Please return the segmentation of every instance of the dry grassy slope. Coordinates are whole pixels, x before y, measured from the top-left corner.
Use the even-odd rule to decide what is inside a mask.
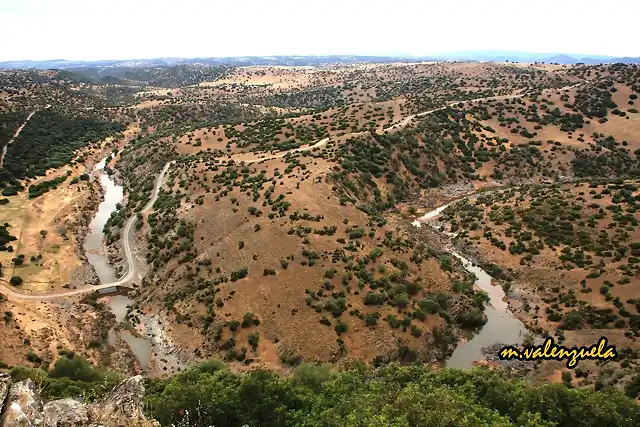
[[[71,184],[72,179],[86,172],[109,150],[108,144],[100,144],[80,153],[86,160],[84,165],[67,166],[48,171],[46,176],[29,182],[33,184],[71,173],[68,179],[56,188],[34,199],[29,199],[26,193],[8,197],[9,203],[0,207],[3,220],[11,225],[10,232],[20,239],[13,242],[14,252],[0,252],[0,261],[3,265],[4,281],[12,276],[20,276],[25,282],[19,287],[22,292],[37,292],[41,293],[63,291],[63,286],[84,287],[95,278],[81,256],[81,246],[85,229],[99,200],[100,183],[80,181],[76,184]],[[112,313],[75,301],[60,300],[43,302],[31,301],[14,301],[2,299],[0,303],[0,335],[3,340],[0,350],[0,362],[10,366],[17,365],[49,366],[63,350],[72,351],[84,355],[89,359],[122,373],[132,373],[133,357],[125,343],[119,340],[114,348],[103,345],[90,348],[89,342],[106,342],[106,332],[113,323]],[[23,265],[13,267],[11,259],[21,254],[25,256]],[[31,260],[31,256],[43,255],[41,259]],[[47,231],[46,237],[42,237],[40,230]]]
[[[13,253],[0,252],[0,260],[6,268],[7,276],[20,276],[25,282],[22,288],[26,290],[40,292],[44,291],[61,290],[63,285],[84,285],[82,266],[76,251],[79,246],[76,235],[77,227],[90,217],[82,215],[84,211],[90,212],[98,202],[98,196],[95,192],[96,186],[81,182],[72,186],[69,181],[85,172],[83,168],[74,170],[71,176],[55,190],[49,192],[37,198],[29,200],[26,193],[10,197],[10,204],[3,210],[7,215],[4,220],[12,225],[11,232],[20,238],[15,243]],[[19,266],[11,267],[11,260],[20,255],[24,255],[24,263]],[[50,174],[47,179],[55,178],[55,174]],[[46,236],[42,236],[41,230],[46,231]],[[63,175],[67,171],[61,171]]]
[[[462,171],[466,179],[532,181],[546,180],[560,176],[613,176],[638,173],[637,156],[640,116],[632,110],[623,117],[614,114],[616,110],[609,106],[606,120],[585,116],[577,107],[580,103],[576,96],[579,89],[572,89],[536,97],[529,97],[498,101],[484,101],[461,105],[451,109],[437,112],[421,120],[414,129],[405,130],[400,141],[413,147],[405,147],[416,164],[430,163],[417,148],[430,139],[424,150],[439,157],[438,162],[440,173],[444,170],[451,172]],[[630,101],[636,96],[630,89],[630,82],[608,85],[618,109],[623,109],[623,102]],[[442,162],[446,152],[458,158],[456,166]],[[609,156],[606,161],[585,163],[583,158]],[[549,116],[557,108],[556,122],[549,120]],[[581,160],[577,168],[573,163],[579,153]],[[587,85],[584,89],[588,92],[595,90],[593,85]],[[628,158],[622,162],[620,153]],[[437,172],[431,165],[430,170]]]
[[[7,197],[8,203],[0,207],[3,221],[10,224],[10,232],[19,239],[12,243],[13,252],[0,251],[0,261],[4,267],[5,279],[11,276],[20,276],[25,281],[21,288],[27,292],[61,291],[63,286],[84,286],[91,276],[83,261],[81,245],[93,212],[99,203],[101,189],[99,181],[90,182],[79,179],[81,175],[90,173],[93,167],[113,145],[112,140],[108,139],[78,153],[78,157],[85,158],[84,162],[49,170],[45,176],[25,181],[23,185],[27,187],[64,176],[68,178],[55,188],[35,198],[29,198],[26,191]],[[24,260],[21,265],[13,265],[13,258],[23,254]]]
[[[490,90],[500,95],[524,88],[539,86],[562,86],[567,82],[566,75],[544,67],[528,68],[506,64],[422,63],[418,64],[373,64],[322,68],[248,67],[237,68],[223,79],[207,83],[195,88],[189,88],[189,97],[215,97],[229,101],[290,107],[317,107],[339,103],[369,103],[387,100],[410,99],[410,108],[414,112],[423,111],[429,106],[437,104],[441,101],[471,97],[476,93]]]
[[[136,374],[137,361],[128,346],[122,339],[118,339],[114,346],[106,345],[108,331],[115,323],[114,316],[106,309],[70,301],[60,302],[14,301],[0,301],[0,309],[3,314],[0,324],[0,333],[3,338],[2,346],[0,346],[0,363],[9,366],[30,366],[48,369],[63,352],[72,351],[86,358],[94,363],[124,374]]]
[[[597,307],[613,307],[613,302],[605,300],[605,295],[596,292],[606,279],[614,283],[629,275],[619,268],[628,264],[633,267],[633,251],[627,249],[619,260],[614,256],[616,247],[625,247],[640,240],[640,230],[633,224],[640,219],[640,215],[618,195],[621,190],[607,190],[605,185],[565,184],[557,188],[551,187],[538,190],[512,190],[496,196],[479,196],[480,204],[473,210],[484,210],[484,219],[478,222],[479,228],[469,232],[470,242],[495,263],[517,270],[521,274],[535,274],[559,275],[575,286],[592,270],[602,271],[601,276],[587,279],[585,284],[594,291],[578,296]],[[575,245],[574,251],[582,249],[590,263],[581,267],[570,261],[563,261],[561,249],[571,245],[563,244],[541,248],[539,254],[534,255],[529,262],[520,262],[525,253],[511,253],[496,246],[483,234],[487,229],[508,247],[518,242],[518,234],[506,233],[512,222],[507,219],[508,212],[505,208],[514,211],[523,231],[531,232],[534,236],[562,241],[559,236],[554,236],[553,228],[545,229],[545,222],[554,227],[553,213],[557,222],[566,220],[565,216],[571,212],[577,212],[577,217],[572,219]],[[612,287],[610,294],[621,299],[625,308],[631,312],[635,311],[634,303],[627,303],[628,298],[633,298],[637,292],[635,280],[630,283]],[[526,226],[522,218],[535,218],[539,223],[534,227]],[[628,191],[631,199],[640,194],[637,190],[622,190]],[[579,244],[579,233],[584,233],[585,244]],[[472,221],[462,222],[462,229],[467,230]],[[638,183],[631,181],[628,188],[637,187]],[[473,198],[469,202],[472,207],[479,198]],[[463,216],[458,216],[457,223],[463,221]],[[617,213],[610,209],[621,208]],[[485,206],[488,201],[491,207]]]
[[[338,137],[348,134],[371,130],[381,130],[399,121],[405,112],[404,99],[377,103],[354,104],[337,108],[333,108],[313,114],[303,115],[277,120],[269,119],[235,125],[222,125],[196,129],[180,137],[176,148],[179,154],[190,155],[202,152],[219,150],[221,154],[228,155],[251,151],[279,151],[285,141],[295,146],[308,142],[314,142],[325,136]]]
[[[367,215],[353,206],[341,204],[326,179],[327,173],[334,163],[321,157],[299,156],[299,165],[286,174],[287,162],[280,159],[265,161],[247,166],[220,167],[213,171],[216,161],[190,162],[177,167],[169,174],[168,181],[174,194],[179,191],[188,195],[181,203],[176,219],[195,225],[194,246],[195,262],[181,264],[177,255],[150,275],[141,295],[159,306],[171,299],[172,320],[193,326],[178,338],[184,347],[204,357],[214,354],[228,355],[224,343],[233,336],[238,352],[243,346],[249,349],[247,355],[270,367],[281,366],[284,351],[298,354],[306,359],[328,361],[347,355],[370,361],[376,356],[394,357],[402,340],[422,357],[431,360],[427,353],[435,347],[428,342],[432,328],[443,323],[437,314],[411,321],[421,333],[393,329],[383,319],[391,313],[400,319],[413,309],[402,310],[389,306],[364,306],[362,297],[370,288],[358,289],[356,276],[340,283],[346,270],[341,256],[363,257],[379,245],[383,252],[369,267],[375,280],[401,270],[391,263],[405,262],[409,272],[404,280],[397,278],[397,282],[416,283],[421,289],[411,299],[416,309],[424,291],[451,294],[452,273],[444,271],[435,258],[430,258],[417,265],[410,260],[419,251],[397,246],[393,249],[382,244],[388,231],[394,232],[397,239],[397,230],[371,221]],[[222,186],[215,182],[222,172],[237,171],[253,178],[261,173],[272,178],[276,170],[283,173],[272,185],[271,180],[262,186],[258,200],[254,202],[251,187],[241,192],[236,185],[227,195],[221,195]],[[330,290],[324,289],[325,295],[309,303],[322,305],[334,301],[330,293],[344,291],[346,307],[339,319],[346,323],[348,331],[341,335],[346,351],[341,349],[334,326],[339,322],[327,311],[317,312],[307,305],[307,290],[317,294],[325,282],[330,283]],[[263,206],[265,190],[272,186],[271,201],[281,196],[290,204],[282,216],[269,217],[270,205]],[[227,325],[231,321],[241,321],[246,312],[252,312],[260,321],[260,325],[232,332]],[[221,275],[228,276],[244,267],[248,268],[248,276],[242,280],[207,286]],[[376,327],[367,327],[364,320],[347,312],[358,309],[362,315],[378,312],[380,316]],[[350,240],[346,229],[363,228],[364,236],[352,239],[354,252],[344,251]],[[260,332],[260,344],[254,354],[247,342],[249,332]],[[313,231],[335,226],[335,235],[319,235]],[[319,257],[312,266],[303,251],[315,252]],[[288,216],[297,212],[301,217],[306,214],[318,220],[292,219]],[[311,227],[300,235],[290,234],[301,227]],[[263,211],[258,217],[250,213],[250,206]],[[274,269],[275,275],[264,275],[265,269]],[[203,318],[211,324],[203,333]],[[454,313],[462,309],[460,305],[452,303]],[[465,297],[454,295],[453,300],[468,301]],[[329,320],[330,325],[320,324],[322,318]],[[222,329],[215,339],[217,324]],[[146,225],[141,232],[150,231]]]
[[[628,141],[627,147],[632,151],[640,147],[637,136],[640,132],[640,114],[630,113],[625,117],[621,117],[611,114],[607,116],[608,121],[603,123],[585,118],[585,125],[573,132],[562,131],[558,126],[550,124],[540,129],[533,129],[536,123],[527,121],[527,116],[518,111],[513,110],[506,113],[504,117],[517,119],[521,125],[528,128],[528,130],[537,134],[533,139],[545,142],[549,140],[560,142],[564,146],[584,149],[594,142],[593,133],[611,135],[619,142]],[[550,102],[544,103],[549,111],[558,108],[562,114],[576,114],[580,111],[567,107],[565,103],[574,104],[577,88],[550,93],[534,101],[530,98],[525,98],[523,102],[504,102],[492,101],[488,103],[490,113],[496,113],[498,104],[513,108],[522,107],[526,109],[533,105],[542,112],[543,103],[539,99],[544,99]],[[513,144],[525,144],[531,140],[517,133],[513,134],[509,131],[518,125],[508,124],[502,128],[496,116],[495,117],[489,120],[478,120],[481,124],[490,126],[497,131],[495,135],[509,140]],[[612,85],[616,90],[612,97],[621,110],[627,110],[629,97],[633,92],[628,86],[620,84]],[[568,96],[568,100],[565,101],[561,99],[562,94]],[[578,137],[585,140],[579,142]]]
[[[442,218],[447,230],[461,233],[458,239],[482,261],[497,264],[506,272],[502,277],[511,277],[511,288],[518,296],[513,305],[518,316],[536,332],[565,330],[566,346],[590,345],[603,335],[623,354],[635,350],[635,354],[600,367],[588,362],[584,367],[593,371],[591,381],[600,374],[611,380],[612,368],[622,384],[640,370],[638,332],[640,326],[639,281],[640,231],[637,226],[640,219],[636,204],[640,196],[637,181],[627,181],[626,186],[574,184],[506,191],[478,196],[452,206]],[[555,369],[560,369],[560,363],[549,363],[541,368],[537,375],[547,376]]]
[[[172,308],[175,321],[193,326],[184,336],[185,346],[204,355],[230,347],[229,338],[235,338],[235,348],[247,347],[248,333],[257,329],[262,337],[256,356],[249,350],[246,357],[257,357],[270,367],[278,364],[274,352],[286,348],[320,360],[329,360],[341,354],[332,329],[319,323],[323,315],[336,324],[327,311],[317,314],[305,304],[305,290],[317,292],[331,261],[321,257],[313,267],[300,265],[303,249],[324,253],[343,246],[335,241],[345,235],[343,220],[366,227],[358,254],[367,254],[391,226],[371,227],[376,230],[373,240],[366,237],[368,217],[354,206],[362,203],[388,209],[398,202],[415,197],[423,187],[459,182],[483,186],[495,177],[496,159],[477,163],[442,142],[449,138],[456,141],[475,135],[474,152],[483,147],[482,142],[497,135],[508,140],[502,143],[509,150],[515,147],[527,148],[531,139],[509,131],[511,125],[500,127],[496,119],[481,119],[481,110],[472,104],[427,116],[415,127],[401,133],[375,137],[367,134],[345,135],[315,158],[301,158],[306,170],[295,169],[276,180],[271,199],[283,195],[291,204],[283,217],[267,218],[271,204],[262,206],[264,191],[271,183],[265,182],[256,203],[252,199],[251,184],[242,191],[230,184],[241,181],[241,174],[254,178],[262,169],[269,178],[277,166],[282,172],[288,163],[274,160],[248,166],[226,167],[216,159],[215,149],[230,155],[261,146],[253,140],[260,135],[261,121],[235,127],[246,147],[238,147],[219,126],[215,135],[199,129],[177,140],[176,151],[207,159],[207,165],[199,164],[192,158],[174,178],[172,191],[185,193],[174,221],[182,219],[194,226],[193,247],[185,246],[200,263],[200,267],[178,255],[166,258],[167,264],[160,263],[151,278],[155,285],[144,292],[156,304]],[[454,64],[450,66],[424,67],[433,75],[449,79],[454,72],[466,88],[483,87],[512,71],[514,78],[501,89],[559,83],[576,78],[565,70],[541,69],[537,72],[524,72],[517,67],[490,65],[484,67]],[[390,329],[386,323],[379,321],[374,332],[363,326],[363,320],[346,314],[349,332],[342,335],[348,354],[369,359],[377,354],[390,353],[397,344],[394,334],[414,343],[418,341],[408,333]],[[545,138],[563,141],[560,149],[548,149],[537,166],[522,168],[528,161],[524,155],[510,169],[521,178],[540,180],[539,172],[571,175],[572,152],[563,148],[583,133],[579,129],[572,135],[559,129],[560,124],[551,124],[538,130]],[[422,277],[424,289],[450,290],[451,277],[431,258],[428,268],[411,269],[411,280]],[[311,115],[285,121],[297,123],[314,122],[331,130],[331,115],[356,127],[362,118],[354,106],[326,111],[320,118]],[[516,119],[533,131],[520,109],[535,103],[541,109],[540,100],[527,99],[514,101],[488,102],[488,112],[504,111],[506,118]],[[348,72],[362,80],[399,78],[401,67],[383,70],[373,68]],[[230,331],[226,322],[240,321],[245,312],[254,313],[260,320],[260,326]],[[572,111],[562,104],[576,96],[574,92],[550,94],[547,98],[565,114]],[[288,214],[306,209],[310,215],[325,215],[319,222],[299,221],[292,223]],[[243,267],[248,267],[248,278],[211,285],[219,275],[229,276]],[[363,305],[361,296],[353,295],[347,295],[348,310],[357,309],[365,313],[374,311]],[[381,259],[391,271],[390,258],[395,257],[410,262],[410,255],[394,253],[387,247]],[[337,226],[336,236],[319,236],[311,230],[325,226]],[[299,225],[312,227],[307,237],[287,234],[288,230]],[[203,322],[209,326],[204,335],[217,338],[200,348],[203,338],[199,332]],[[370,175],[371,165],[365,160],[372,160],[386,173]],[[259,73],[245,75],[242,85],[265,76]],[[225,181],[219,175],[235,170],[240,176]],[[380,335],[378,348],[368,345],[371,334]],[[437,319],[430,317],[419,325],[427,331]],[[248,208],[254,205],[264,213],[259,218],[249,213]],[[243,140],[242,134],[249,128],[259,131]],[[621,127],[610,113],[611,128]],[[286,270],[279,263],[292,255]],[[261,275],[265,269],[274,269],[275,275]],[[382,310],[382,317],[394,310],[389,307]],[[281,130],[274,141],[283,141]],[[223,195],[223,183],[231,190]],[[149,245],[150,260],[156,258]],[[443,85],[443,93],[453,89]],[[337,267],[339,278],[343,271]]]

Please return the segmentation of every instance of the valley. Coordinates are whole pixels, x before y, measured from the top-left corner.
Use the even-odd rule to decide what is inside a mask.
[[[330,64],[309,67],[178,65],[142,71],[126,69],[0,70],[0,135],[4,162],[0,171],[0,312],[5,314],[0,330],[7,344],[0,348],[0,367],[26,365],[47,368],[70,351],[99,366],[121,374],[165,378],[212,359],[221,359],[236,373],[262,368],[286,376],[303,364],[340,364],[355,360],[372,367],[418,363],[467,369],[480,364],[538,383],[559,382],[586,389],[614,388],[633,398],[640,375],[639,231],[640,119],[636,104],[640,86],[640,68],[633,64],[572,65],[454,62]],[[549,335],[568,346],[590,345],[605,335],[622,356],[610,362],[584,361],[575,371],[554,360],[513,365],[497,359],[496,345],[540,342]],[[118,190],[102,208],[108,188]]]

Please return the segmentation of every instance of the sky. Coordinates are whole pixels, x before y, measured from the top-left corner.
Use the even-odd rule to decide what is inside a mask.
[[[637,41],[637,20],[640,15],[640,0],[434,0],[207,0],[0,0],[0,60],[27,60],[66,59],[70,60],[137,59],[163,57],[185,57],[354,54],[367,55],[425,55],[451,51],[500,50],[551,53],[596,54],[618,56],[640,56],[640,45]]]

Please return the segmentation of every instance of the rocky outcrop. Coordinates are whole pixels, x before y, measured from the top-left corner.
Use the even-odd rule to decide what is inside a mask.
[[[145,391],[142,376],[138,375],[127,379],[122,382],[109,393],[97,402],[89,406],[87,413],[92,421],[96,421],[107,426],[118,426],[122,425],[135,426],[149,426],[160,425],[156,423],[158,422],[146,420],[142,412],[142,400]]]
[[[38,388],[34,382],[29,379],[12,384],[9,375],[0,375],[0,427],[79,427],[83,426],[98,427],[118,427],[122,426],[145,427],[159,427],[158,421],[146,419],[142,411],[142,400],[145,391],[142,376],[137,376],[126,379],[101,399],[89,405],[79,401],[69,398],[49,402],[43,405]]]
[[[39,427],[44,425],[43,408],[43,404],[38,390],[35,383],[30,378],[11,385],[7,396],[4,402],[0,424],[1,427]]]
[[[86,285],[87,284],[96,285],[100,284],[100,280],[93,266],[84,261],[82,264],[71,271],[69,279],[70,285],[73,288]]]
[[[11,377],[7,374],[0,374],[0,416],[2,412],[3,401],[4,402],[8,394],[11,383]]]
[[[506,344],[496,343],[481,349],[482,353],[485,355],[487,361],[494,366],[502,369],[507,372],[515,374],[520,377],[524,377],[529,374],[537,368],[537,364],[526,361],[514,359],[515,360],[502,360],[499,358],[500,350],[506,346]]]
[[[49,402],[44,405],[44,427],[83,426],[88,424],[89,420],[86,407],[82,402],[69,398]]]

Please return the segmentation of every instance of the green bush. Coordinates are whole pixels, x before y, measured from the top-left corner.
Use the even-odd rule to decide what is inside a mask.
[[[80,398],[86,401],[92,401],[108,392],[122,379],[119,375],[102,371],[93,367],[84,359],[69,353],[69,357],[61,357],[56,361],[52,370],[48,373],[42,370],[23,367],[14,367],[10,372],[13,381],[17,382],[29,378],[39,383],[42,396],[45,401],[70,397],[75,398]]]
[[[457,322],[464,328],[475,328],[483,326],[486,322],[486,318],[482,312],[476,308],[471,308],[469,311],[460,313],[456,318]]]
[[[48,374],[50,378],[61,378],[65,377],[75,381],[95,382],[100,381],[106,376],[104,372],[98,370],[92,367],[87,360],[81,357],[75,356],[71,358],[67,357],[62,357],[57,360]]]
[[[246,328],[250,327],[254,325],[259,325],[260,321],[253,313],[249,312],[248,312],[244,314],[243,319],[241,324],[242,328]]]
[[[248,340],[249,346],[250,344],[254,351],[256,350],[259,342],[259,333],[257,332],[250,332],[248,336]]]
[[[245,278],[248,274],[248,268],[245,267],[237,271],[232,272],[230,276],[230,280],[233,282]]]
[[[299,387],[305,387],[310,389],[317,393],[320,393],[322,389],[322,385],[330,379],[331,375],[332,365],[328,364],[323,364],[317,365],[309,363],[304,363],[294,369],[291,381],[294,386]]]
[[[580,329],[580,328],[584,322],[584,315],[580,312],[576,311],[572,311],[565,314],[562,318],[562,328],[571,330]]]
[[[338,321],[335,326],[334,328],[337,334],[340,335],[348,331],[348,325],[345,323],[341,321]]]
[[[625,394],[629,397],[635,399],[640,397],[640,374],[638,374],[633,377],[632,381],[627,384],[625,388]]]
[[[23,279],[19,276],[13,276],[12,278],[11,276],[9,283],[13,286],[18,286],[22,285],[23,281]]]
[[[163,425],[209,426],[214,425],[237,426],[248,425],[265,427],[276,426],[457,426],[598,427],[606,426],[627,427],[636,426],[640,421],[640,408],[633,400],[613,391],[601,392],[571,389],[559,383],[535,387],[524,381],[510,379],[498,372],[479,367],[467,372],[450,369],[434,370],[426,366],[401,367],[392,365],[370,370],[360,363],[349,362],[339,371],[327,366],[301,365],[288,379],[258,369],[247,373],[234,373],[224,369],[206,373],[196,367],[165,380],[151,380],[147,388],[146,403],[150,414]]]

